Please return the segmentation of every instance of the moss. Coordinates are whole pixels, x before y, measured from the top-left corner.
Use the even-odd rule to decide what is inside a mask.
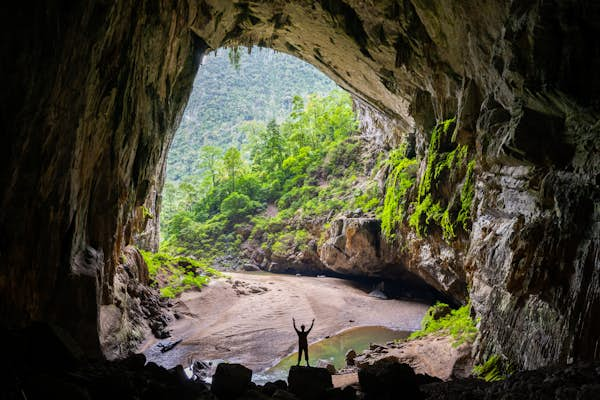
[[[470,208],[473,197],[473,169],[475,164],[474,160],[468,161],[469,149],[467,145],[455,144],[452,138],[452,131],[455,124],[455,118],[440,122],[432,132],[428,150],[426,167],[419,183],[416,202],[412,203],[413,211],[409,219],[409,224],[416,232],[419,237],[428,233],[430,227],[437,226],[441,230],[444,240],[450,241],[456,238],[458,229],[469,230]],[[454,202],[437,195],[440,183],[450,184],[463,180],[460,197],[461,201],[461,206],[458,212]]]
[[[445,335],[451,335],[454,340],[453,344],[455,347],[465,342],[473,342],[478,332],[475,321],[470,317],[470,303],[441,317],[438,317],[438,309],[450,307],[446,304],[438,302],[428,310],[421,323],[421,330],[415,331],[409,336],[408,340],[420,338],[430,334]]]
[[[414,228],[418,236],[423,236],[427,231],[427,226],[431,225],[433,221],[439,224],[443,215],[441,204],[433,202],[431,194],[428,194],[422,202],[415,204],[415,210],[409,219],[409,226]]]
[[[142,205],[141,207],[143,219],[153,219],[154,217],[154,215],[152,213],[146,206]]]
[[[387,179],[383,208],[378,211],[378,216],[382,222],[382,232],[388,239],[393,240],[395,237],[395,233],[404,216],[406,209],[406,196],[408,191],[415,184],[415,172],[413,167],[417,165],[417,160],[413,159],[409,159],[404,156],[405,152],[405,148],[403,147],[390,152],[387,162],[390,172]]]
[[[474,366],[473,371],[473,375],[486,381],[491,382],[503,380],[510,376],[514,372],[514,368],[511,363],[496,354],[494,354],[487,359],[485,363]]]
[[[449,240],[453,239],[456,235],[454,231],[454,224],[452,223],[452,219],[450,215],[450,210],[448,207],[444,212],[440,221],[440,225],[442,229],[444,239]]]
[[[471,211],[472,203],[474,196],[474,174],[475,160],[473,160],[468,163],[465,179],[462,186],[460,200],[461,198],[461,208],[458,215],[456,222],[462,226],[465,231],[469,230],[469,224],[471,220]]]

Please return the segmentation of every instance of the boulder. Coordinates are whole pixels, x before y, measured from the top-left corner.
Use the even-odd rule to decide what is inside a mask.
[[[298,397],[291,393],[287,391],[282,390],[278,390],[273,394],[272,398],[274,399],[281,400],[298,400]]]
[[[347,367],[348,366],[353,366],[354,364],[354,359],[356,358],[357,354],[355,350],[351,349],[350,349],[346,352],[345,357]]]
[[[317,363],[316,367],[319,368],[324,368],[332,375],[336,374],[337,371],[336,370],[335,366],[331,361],[321,359],[317,361]]]
[[[213,375],[211,391],[220,399],[233,399],[244,393],[248,388],[250,384],[252,375],[252,371],[241,364],[220,363],[217,367],[215,374]]]
[[[288,377],[289,391],[291,392],[301,399],[318,399],[324,397],[327,389],[333,388],[332,378],[328,370],[324,368],[307,367],[299,366],[291,366]]]
[[[212,368],[210,364],[203,361],[202,361],[197,360],[192,363],[192,371],[195,378],[204,381],[209,377],[211,372]]]
[[[371,397],[376,398],[391,398],[394,394],[402,393],[403,398],[413,399],[417,399],[421,398],[416,376],[412,368],[407,364],[401,364],[387,360],[371,365],[367,365],[360,369],[358,373],[361,389]]]
[[[375,289],[369,293],[369,296],[372,297],[378,298],[383,300],[387,300],[388,298],[388,297],[385,293],[378,289]]]
[[[286,382],[282,380],[278,380],[274,382],[267,382],[262,388],[262,392],[265,394],[269,396],[273,396],[278,390],[283,391],[287,391],[288,386]]]

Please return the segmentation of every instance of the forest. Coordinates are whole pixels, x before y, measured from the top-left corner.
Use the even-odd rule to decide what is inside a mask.
[[[359,158],[357,124],[350,96],[341,90],[335,90],[324,96],[312,95],[305,101],[299,96],[293,96],[291,114],[279,124],[273,119],[266,123],[256,121],[248,122],[241,126],[248,140],[240,150],[234,146],[223,149],[217,146],[202,146],[198,153],[198,163],[202,172],[193,176],[185,183],[170,187],[163,204],[164,238],[161,248],[169,253],[191,255],[198,259],[211,259],[222,254],[235,254],[243,240],[264,234],[263,245],[279,251],[290,239],[302,247],[309,237],[301,221],[308,218],[313,219],[360,207],[364,212],[373,211],[380,204],[373,183],[359,186],[359,179],[364,180],[365,170]]]

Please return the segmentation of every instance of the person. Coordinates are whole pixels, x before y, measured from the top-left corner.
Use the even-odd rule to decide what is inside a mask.
[[[298,336],[299,342],[298,362],[297,365],[299,366],[301,361],[302,353],[304,352],[306,363],[309,367],[308,344],[307,337],[314,325],[315,319],[313,318],[310,328],[305,332],[305,325],[301,325],[301,330],[298,330],[296,326],[295,318],[292,318],[293,322],[293,326]]]

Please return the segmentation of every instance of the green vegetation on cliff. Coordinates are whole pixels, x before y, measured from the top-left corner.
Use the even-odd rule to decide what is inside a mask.
[[[211,268],[205,263],[186,257],[174,257],[164,253],[153,253],[144,251],[140,251],[147,265],[152,286],[159,288],[162,297],[172,298],[185,290],[195,287],[200,288],[207,283],[211,277],[220,276],[221,273]]]
[[[409,336],[408,340],[420,338],[430,334],[445,335],[451,335],[454,340],[454,347],[466,342],[473,342],[478,332],[475,321],[470,317],[470,303],[457,309],[453,310],[446,304],[439,302],[429,308],[421,323],[421,330],[415,331]]]
[[[455,118],[441,122],[435,127],[431,135],[427,156],[426,168],[419,182],[416,201],[412,204],[413,212],[409,218],[409,224],[416,232],[420,236],[426,235],[431,227],[436,226],[440,228],[444,239],[450,241],[456,237],[458,229],[469,231],[471,208],[474,192],[474,181],[473,176],[475,161],[468,158],[469,149],[467,145],[456,143],[454,138]],[[461,188],[458,195],[454,194],[454,186]]]
[[[515,372],[514,366],[507,360],[496,354],[494,354],[487,359],[484,363],[474,366],[473,371],[473,375],[488,382],[500,381],[507,378]]]
[[[388,238],[393,240],[396,232],[405,217],[409,189],[414,185],[416,177],[416,170],[418,163],[416,159],[410,159],[405,157],[406,151],[405,146],[390,152],[388,158],[385,162],[390,171],[387,178],[383,208],[379,210],[378,215],[382,222],[382,230],[384,235]]]

